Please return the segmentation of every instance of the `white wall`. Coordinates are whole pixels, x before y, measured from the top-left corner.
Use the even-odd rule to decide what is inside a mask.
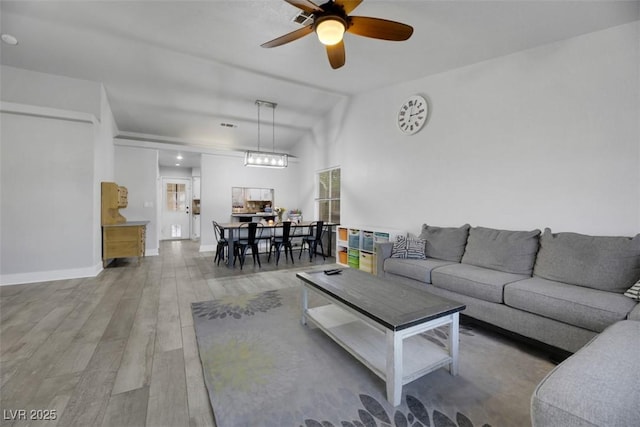
[[[190,179],[192,178],[192,168],[171,167],[163,166],[159,166],[159,173],[161,177],[183,178]]]
[[[0,120],[0,284],[25,283],[96,275],[102,270],[100,244],[98,178],[109,175],[114,163],[110,154],[114,126],[104,91],[101,84],[2,66],[0,72],[1,113]],[[100,170],[95,169],[98,163],[102,164]]]
[[[84,80],[49,74],[3,65],[0,69],[0,74],[3,82],[1,95],[3,101],[60,109],[64,110],[88,113],[98,118],[102,115],[103,109],[100,83]]]
[[[210,251],[215,249],[215,240],[211,221],[224,222],[229,222],[231,213],[231,187],[240,187],[274,188],[274,206],[283,207],[288,210],[300,206],[299,187],[299,163],[290,160],[288,168],[282,169],[276,169],[245,167],[243,158],[238,155],[233,156],[202,154],[201,165],[201,251]]]
[[[1,197],[2,208],[1,225],[1,253],[3,282],[12,276],[21,278],[20,274],[61,270],[73,270],[91,268],[95,265],[93,243],[93,129],[91,124],[2,113]]]
[[[640,231],[640,82],[639,23],[635,22],[436,75],[356,96],[331,117],[329,127],[339,131],[314,152],[325,159],[324,168],[338,164],[342,167],[342,222],[388,226],[418,232],[422,223],[455,227],[464,223],[508,229],[528,229],[550,227],[554,230],[611,235],[632,235]],[[405,98],[416,93],[427,96],[431,105],[430,117],[425,129],[413,136],[402,136],[395,125],[397,110]],[[326,144],[332,144],[330,154],[326,155]]]
[[[158,182],[159,177],[158,160],[158,150],[121,146],[115,146],[115,157],[114,175],[116,184],[127,187],[128,193],[128,207],[119,211],[128,221],[137,221],[146,220],[150,221],[146,229],[146,255],[158,255],[159,242],[158,233],[158,203]]]
[[[114,181],[114,149],[113,138],[118,132],[105,89],[101,85],[101,120],[94,128],[95,132],[94,139],[94,223],[93,227],[94,233],[94,258],[99,261],[102,256],[102,239],[101,216],[101,182],[105,181],[110,182]]]

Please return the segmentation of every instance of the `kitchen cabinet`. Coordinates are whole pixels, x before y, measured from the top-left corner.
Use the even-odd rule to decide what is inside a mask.
[[[194,177],[192,178],[193,184],[193,196],[192,194],[193,199],[200,199],[201,197],[201,178],[199,177]]]
[[[273,207],[274,195],[274,190],[269,188],[232,187],[232,213],[249,213],[264,212],[265,207],[269,206]]]

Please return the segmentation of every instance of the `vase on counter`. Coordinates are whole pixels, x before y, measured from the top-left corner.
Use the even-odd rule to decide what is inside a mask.
[[[293,222],[298,223],[302,222],[302,215],[300,214],[289,214],[288,216],[289,220]]]
[[[281,224],[283,216],[283,212],[278,212],[277,214],[278,222],[280,222]]]

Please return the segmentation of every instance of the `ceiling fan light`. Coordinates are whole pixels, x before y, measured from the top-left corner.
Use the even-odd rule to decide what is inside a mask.
[[[316,26],[315,30],[319,40],[322,44],[327,45],[334,45],[342,41],[345,30],[345,26],[342,21],[334,18],[328,18],[319,22]]]

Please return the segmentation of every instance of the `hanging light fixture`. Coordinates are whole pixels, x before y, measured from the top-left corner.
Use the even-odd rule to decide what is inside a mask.
[[[288,155],[284,153],[275,153],[275,109],[278,104],[268,101],[256,100],[256,104],[258,108],[258,151],[246,150],[245,155],[244,166],[260,167],[279,168],[284,168],[288,166]],[[262,106],[266,106],[272,108],[272,152],[264,151],[260,150],[261,137],[260,128],[260,110]]]

